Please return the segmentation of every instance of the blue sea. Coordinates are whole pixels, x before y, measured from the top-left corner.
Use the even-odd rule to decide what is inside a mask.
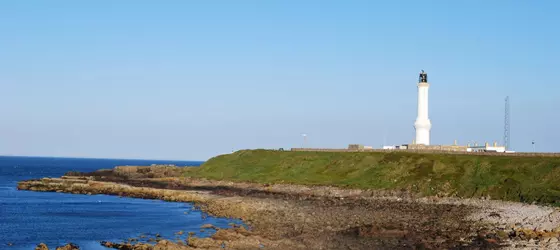
[[[174,164],[178,166],[198,166],[203,162],[136,160],[57,158],[35,157],[0,157],[0,249],[33,249],[39,243],[44,242],[51,248],[72,242],[87,250],[108,249],[101,246],[98,242],[105,240],[118,242],[131,238],[138,238],[146,240],[158,233],[164,238],[173,240],[186,238],[188,232],[195,232],[198,237],[206,237],[212,234],[213,230],[200,231],[201,225],[208,223],[221,227],[229,227],[229,223],[239,223],[241,221],[209,216],[197,210],[189,203],[175,203],[156,200],[146,200],[103,195],[80,195],[60,193],[21,191],[16,189],[17,181],[45,177],[58,177],[69,171],[91,172],[100,169],[105,169],[120,165]],[[185,231],[182,235],[175,234],[180,231]]]

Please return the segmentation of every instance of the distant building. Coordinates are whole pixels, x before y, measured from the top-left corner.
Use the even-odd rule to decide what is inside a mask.
[[[505,146],[498,146],[496,142],[493,142],[495,143],[491,146],[490,147],[489,143],[485,143],[485,145],[480,146],[476,145],[474,146],[468,145],[467,148],[467,152],[499,152],[497,153],[512,152],[510,151],[506,151],[506,150]]]
[[[382,149],[387,150],[397,150],[408,149],[408,145],[390,145],[388,146],[383,146]]]
[[[359,144],[349,144],[348,149],[348,150],[353,151],[358,151],[369,150],[373,150],[373,147],[371,146],[366,146]]]
[[[363,150],[364,148],[364,146],[360,144],[349,144],[348,149],[351,150]]]
[[[398,146],[399,145],[393,146],[394,145],[383,146],[383,150],[406,150],[404,149],[413,150],[440,151],[468,152],[485,152],[508,153],[514,153],[514,151],[507,151],[505,146],[500,146],[495,142],[491,145],[488,143],[481,145],[476,144],[472,145],[469,144],[465,146],[463,145],[457,145],[456,143],[453,145],[434,145],[412,144],[406,144]]]

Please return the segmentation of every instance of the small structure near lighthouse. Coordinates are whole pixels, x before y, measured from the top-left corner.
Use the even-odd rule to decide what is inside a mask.
[[[417,107],[418,111],[416,120],[414,126],[416,131],[415,144],[430,145],[430,138],[431,122],[428,115],[428,94],[429,86],[427,73],[422,70],[419,75],[418,85],[418,102]]]

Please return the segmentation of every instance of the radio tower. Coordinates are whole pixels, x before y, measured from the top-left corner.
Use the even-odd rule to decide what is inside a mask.
[[[506,96],[505,101],[505,109],[504,128],[504,135],[503,140],[504,146],[506,150],[509,150],[511,145],[510,144],[510,103],[509,96]]]

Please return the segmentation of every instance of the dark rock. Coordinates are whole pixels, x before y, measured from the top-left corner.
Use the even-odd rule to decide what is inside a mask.
[[[501,215],[499,213],[493,212],[489,214],[490,217],[494,217],[501,218]]]
[[[109,248],[112,248],[113,244],[112,242],[106,241],[102,241],[100,242],[102,246]]]
[[[508,234],[508,237],[511,239],[516,237],[517,236],[518,236],[517,232],[515,230],[511,230]]]
[[[128,250],[143,249],[145,248],[136,248],[139,247],[144,247],[139,245],[144,245],[145,244],[139,243],[137,244],[138,246],[130,244],[131,243],[115,243],[107,241],[103,241],[102,240],[101,245],[108,248],[111,248],[123,250]],[[149,244],[148,246],[150,246]]]

